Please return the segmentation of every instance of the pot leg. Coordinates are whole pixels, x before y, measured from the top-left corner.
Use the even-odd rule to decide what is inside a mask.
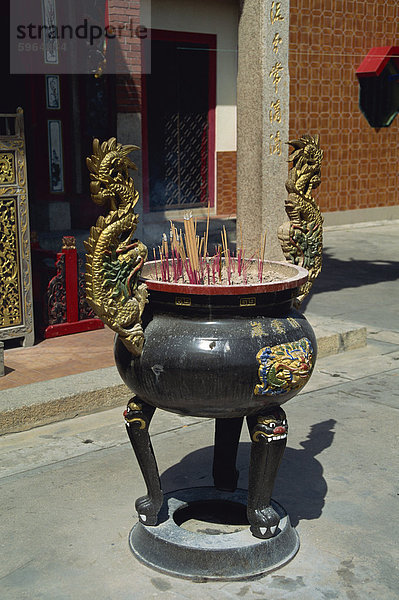
[[[156,408],[144,403],[135,397],[130,400],[124,413],[126,428],[135,454],[147,487],[147,495],[137,499],[135,505],[140,521],[146,525],[156,525],[158,514],[163,502],[163,493],[161,489],[158,469],[149,434],[148,428]]]
[[[242,428],[243,418],[228,418],[224,419],[215,419],[215,438],[214,451],[213,474],[214,484],[217,489],[225,491],[234,491],[237,486],[239,472],[236,468],[236,459],[241,430]]]
[[[288,427],[284,411],[279,407],[271,407],[261,416],[259,415],[247,418],[248,425],[252,442],[249,475],[247,514],[250,525],[250,529],[254,536],[262,539],[269,538],[276,534],[280,518],[271,505],[271,496],[276,476],[286,445]]]

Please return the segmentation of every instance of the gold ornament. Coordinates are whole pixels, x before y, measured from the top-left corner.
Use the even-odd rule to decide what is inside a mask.
[[[319,136],[304,135],[300,139],[288,142],[294,149],[288,159],[293,165],[290,171],[286,186],[289,195],[285,203],[286,212],[290,220],[279,227],[278,235],[284,255],[288,261],[303,267],[310,271],[308,280],[301,288],[297,302],[298,307],[310,291],[314,281],[321,271],[322,263],[323,233],[322,229],[323,219],[319,207],[312,196],[312,190],[321,184],[320,172],[323,153],[319,144]]]
[[[0,328],[20,325],[22,322],[21,287],[19,264],[17,214],[17,201],[15,197],[5,197],[0,200],[0,269],[1,276],[0,283],[1,300],[0,303]]]
[[[307,382],[311,375],[314,365],[312,344],[307,338],[303,337],[298,341],[290,342],[270,347],[266,346],[257,353],[257,359],[259,363],[258,374],[261,383],[255,386],[254,393],[258,395],[277,396],[295,390],[301,389]]]
[[[15,174],[14,153],[0,152],[0,184],[12,184],[16,182]]]
[[[15,135],[0,135],[0,281],[1,294],[0,311],[0,340],[18,337],[23,337],[26,345],[32,345],[34,340],[33,331],[33,314],[29,219],[26,174],[26,161],[23,116],[23,110],[19,107],[14,116]],[[12,115],[0,115],[9,119]]]
[[[93,142],[93,155],[86,160],[91,176],[90,190],[94,203],[107,207],[108,213],[106,217],[100,216],[90,231],[89,239],[85,243],[86,253],[86,297],[89,304],[102,321],[118,334],[128,350],[138,357],[141,353],[144,341],[141,317],[148,295],[146,285],[137,281],[147,255],[147,247],[132,237],[137,227],[138,218],[133,209],[139,197],[135,189],[133,180],[128,173],[128,168],[137,168],[128,156],[137,146],[119,144],[114,137],[101,144],[96,138]]]

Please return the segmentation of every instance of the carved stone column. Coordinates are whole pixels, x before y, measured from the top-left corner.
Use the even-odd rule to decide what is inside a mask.
[[[260,249],[262,233],[267,232],[266,250],[265,257],[269,259],[285,260],[277,237],[277,228],[286,220],[284,206],[286,195],[285,184],[287,177],[287,143],[289,138],[289,84],[288,61],[289,27],[289,0],[241,0],[238,43],[237,118],[237,239],[239,243],[241,230],[248,257]]]

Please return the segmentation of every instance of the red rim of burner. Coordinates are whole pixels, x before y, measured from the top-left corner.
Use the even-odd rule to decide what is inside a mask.
[[[147,262],[144,265],[140,280],[146,284],[149,290],[182,294],[205,295],[246,295],[256,293],[264,293],[280,291],[299,287],[308,281],[308,271],[304,268],[294,264],[281,261],[264,261],[265,265],[282,267],[287,270],[287,277],[271,282],[248,284],[240,284],[222,285],[216,284],[212,285],[166,282],[147,278],[146,275],[151,268],[154,268],[155,264],[160,265],[160,260]]]

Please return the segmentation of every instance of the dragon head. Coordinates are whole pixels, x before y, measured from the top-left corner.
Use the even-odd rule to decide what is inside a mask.
[[[292,162],[293,166],[288,180],[286,184],[286,188],[289,193],[302,193],[308,197],[312,190],[320,185],[321,181],[321,164],[323,157],[323,151],[320,146],[318,133],[314,137],[307,134],[296,140],[289,141],[288,144],[292,146],[293,150],[288,158],[288,162]]]
[[[274,410],[271,410],[269,415],[258,417],[257,421],[261,428],[261,429],[255,432],[253,436],[253,441],[258,441],[259,437],[267,438],[267,442],[282,440],[287,438],[288,428],[288,424],[284,412],[281,408],[275,407]]]
[[[93,153],[91,157],[86,159],[86,163],[89,170],[91,179],[90,188],[92,199],[97,205],[104,206],[111,210],[116,210],[121,205],[126,203],[126,194],[131,196],[134,191],[134,184],[128,173],[130,169],[137,170],[137,166],[132,162],[128,156],[133,150],[139,149],[137,146],[131,145],[124,146],[117,142],[116,138],[112,138],[100,144],[98,139],[93,140]],[[138,195],[134,193],[135,201],[133,205],[137,202]],[[118,196],[120,200],[119,205],[117,201]]]

